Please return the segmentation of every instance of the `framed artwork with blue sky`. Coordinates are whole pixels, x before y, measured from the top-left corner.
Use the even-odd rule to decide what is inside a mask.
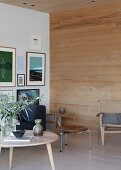
[[[29,86],[40,86],[38,85],[44,86],[45,84],[45,68],[46,54],[44,53],[28,52],[26,54],[26,65],[27,63],[26,68],[26,85]]]

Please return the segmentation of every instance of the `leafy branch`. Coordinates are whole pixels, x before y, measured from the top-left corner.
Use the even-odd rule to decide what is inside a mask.
[[[43,97],[43,95],[40,97],[35,98],[37,99],[30,99],[26,97],[24,97],[20,99],[18,100],[20,101],[15,101],[15,97],[13,96],[6,96],[2,98],[0,98],[0,108],[1,120],[5,119],[7,120],[11,120],[9,119],[14,118],[19,115],[20,115],[21,110],[22,111],[25,111],[28,117],[27,109],[29,105],[31,105],[35,104],[37,100],[41,101]]]

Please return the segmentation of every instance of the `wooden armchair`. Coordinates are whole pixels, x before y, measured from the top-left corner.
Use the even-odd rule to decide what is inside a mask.
[[[99,117],[100,128],[101,136],[102,145],[104,145],[104,138],[106,133],[121,133],[121,100],[98,100],[98,112],[97,117]]]

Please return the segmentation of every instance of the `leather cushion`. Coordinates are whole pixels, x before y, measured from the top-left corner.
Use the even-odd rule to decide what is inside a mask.
[[[39,112],[39,105],[30,105],[27,110],[27,112],[25,111],[21,111],[20,116],[19,114],[19,118],[20,122],[29,122],[34,123],[34,121],[36,118],[36,116]]]

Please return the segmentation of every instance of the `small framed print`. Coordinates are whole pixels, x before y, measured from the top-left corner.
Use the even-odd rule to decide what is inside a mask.
[[[17,74],[17,86],[25,86],[25,74]]]
[[[41,50],[41,36],[39,35],[31,35],[31,49],[36,50],[34,49],[38,50]]]

